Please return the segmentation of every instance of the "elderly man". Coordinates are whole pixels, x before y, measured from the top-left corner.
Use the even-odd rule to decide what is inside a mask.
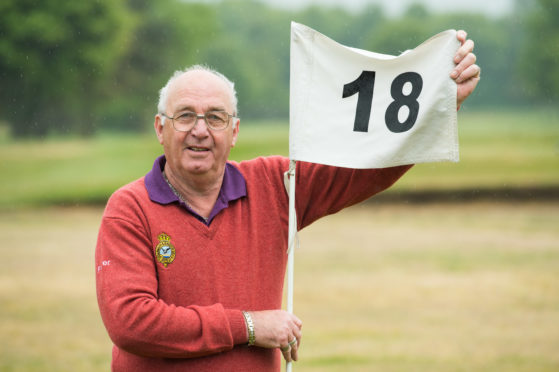
[[[287,257],[288,197],[284,188],[283,174],[288,168],[289,159],[281,157],[260,158],[239,163],[228,161],[230,150],[236,143],[239,132],[236,95],[232,82],[217,72],[198,65],[174,75],[162,90],[154,125],[158,140],[163,145],[164,155],[156,159],[152,170],[144,177],[116,191],[109,200],[101,224],[96,252],[98,302],[103,320],[114,344],[112,371],[279,371],[282,356],[288,361],[298,359],[302,322],[296,316],[281,310],[283,283]],[[298,162],[297,203],[298,229],[303,228],[319,218],[360,202],[389,187],[411,167],[405,166],[383,169],[355,170]],[[479,68],[472,53],[473,45],[462,31],[457,35],[462,45],[456,56],[456,68],[451,77],[457,81],[458,106],[474,89],[479,79]]]

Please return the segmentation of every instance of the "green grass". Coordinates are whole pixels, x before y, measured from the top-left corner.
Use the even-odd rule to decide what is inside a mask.
[[[362,204],[317,222],[300,233],[301,246],[295,257],[295,313],[304,321],[300,360],[294,367],[297,372],[345,372],[349,371],[388,372],[554,372],[559,370],[559,232],[559,203],[494,204],[470,203],[422,206]],[[61,208],[51,207],[0,211],[0,258],[0,371],[51,372],[100,372],[109,370],[111,344],[98,313],[95,290],[94,249],[102,207]]]
[[[304,320],[304,342],[297,370],[306,371],[510,371],[551,372],[559,369],[559,357],[556,352],[559,345],[559,232],[559,204],[541,204],[503,205],[474,203],[465,205],[395,206],[359,206],[323,220],[300,233],[301,247],[296,256],[295,312]]]
[[[116,188],[142,176],[150,170],[154,159],[162,150],[153,133],[140,135],[103,135],[88,140],[80,139],[56,139],[21,141],[12,142],[4,137],[0,142],[0,170],[3,180],[0,184],[0,208],[48,204],[103,203]],[[483,113],[463,111],[459,115],[461,163],[434,163],[418,165],[394,187],[394,191],[423,190],[558,186],[559,179],[559,113],[550,111],[488,112]],[[288,128],[286,123],[242,123],[239,140],[230,157],[237,160],[275,154],[288,155]]]
[[[472,188],[481,187],[492,188],[525,187],[559,185],[559,112],[546,111],[520,112],[464,112],[459,115],[459,130],[461,159],[459,163],[434,163],[417,165],[408,176],[403,178],[398,187],[405,189],[425,189]]]

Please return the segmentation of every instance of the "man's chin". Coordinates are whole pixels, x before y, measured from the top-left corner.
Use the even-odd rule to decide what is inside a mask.
[[[194,175],[202,175],[206,174],[211,173],[214,164],[208,161],[201,161],[198,159],[189,159],[188,163],[186,164],[185,165],[183,169],[189,174]]]
[[[189,167],[185,168],[186,172],[193,175],[202,175],[208,173],[211,169],[210,167],[199,165],[201,166],[194,166],[190,165]]]

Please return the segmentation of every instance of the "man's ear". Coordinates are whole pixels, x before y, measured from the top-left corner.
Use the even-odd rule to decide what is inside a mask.
[[[233,129],[233,134],[232,138],[231,147],[234,147],[237,141],[239,130],[240,123],[240,119],[237,118],[236,120],[236,124]]]
[[[154,128],[160,144],[163,145],[163,134],[164,126],[161,119],[161,115],[157,114],[156,116],[155,114]]]

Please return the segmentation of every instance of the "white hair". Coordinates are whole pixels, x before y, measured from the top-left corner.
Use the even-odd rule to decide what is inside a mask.
[[[225,82],[230,91],[231,103],[234,111],[232,115],[238,115],[238,111],[237,107],[238,103],[236,90],[233,82],[231,81],[224,75],[212,68],[205,65],[201,65],[197,64],[184,69],[175,71],[166,84],[159,92],[159,99],[157,107],[159,115],[166,113],[169,87],[178,78],[184,74],[193,71],[206,71],[216,76]],[[164,126],[166,117],[161,115],[161,124]],[[235,121],[233,125],[234,126],[236,125]]]

